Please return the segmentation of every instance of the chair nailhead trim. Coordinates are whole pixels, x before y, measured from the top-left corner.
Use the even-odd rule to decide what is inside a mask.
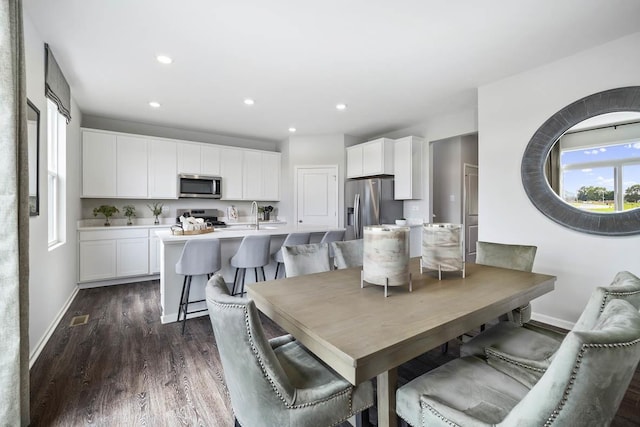
[[[531,366],[519,361],[517,361],[507,357],[503,354],[496,352],[490,348],[485,348],[485,351],[488,355],[489,353],[497,358],[522,368],[530,370],[536,372],[542,373],[546,372],[546,369],[537,367]]]
[[[614,296],[621,297],[634,295],[640,293],[640,289],[636,291],[628,291],[624,292],[612,291],[605,291],[605,293],[603,297],[603,299],[600,305],[600,313],[602,313],[605,307],[610,296]]]
[[[252,350],[260,366],[264,378],[268,380],[273,390],[279,398],[284,404],[287,409],[296,409],[315,406],[347,393],[350,393],[349,402],[349,410],[352,415],[352,403],[351,392],[353,391],[353,387],[349,387],[346,389],[329,396],[323,400],[307,403],[300,405],[294,405],[288,402],[272,379],[268,374],[265,367],[264,362],[260,356],[256,347],[251,331],[249,319],[249,313],[246,305],[238,304],[224,304],[210,300],[208,301],[219,307],[225,309],[240,309],[244,312],[245,325]]]
[[[552,425],[567,402],[581,364],[581,362],[587,350],[592,349],[601,349],[605,348],[608,349],[630,347],[640,343],[640,338],[629,342],[606,344],[583,344],[580,351],[577,355],[573,370],[573,374],[570,378],[559,404],[549,417],[543,426],[548,427]]]
[[[420,405],[422,409],[421,413],[422,417],[422,425],[426,425],[426,419],[424,409],[426,409],[438,418],[447,424],[453,427],[460,427],[458,424],[447,418],[430,405],[425,402],[421,401]]]

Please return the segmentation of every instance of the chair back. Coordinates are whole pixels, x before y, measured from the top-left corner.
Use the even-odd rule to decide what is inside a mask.
[[[322,272],[330,271],[328,244],[324,243],[318,244],[311,244],[291,246],[283,246],[282,250],[286,273],[287,277],[291,277]]]
[[[231,266],[238,268],[253,268],[262,267],[270,263],[270,235],[250,235],[244,237],[236,253],[231,259]]]
[[[296,233],[292,233],[288,234],[283,243],[282,246],[292,246],[304,244],[308,244],[310,240],[310,233],[306,232],[298,232]],[[283,262],[282,252],[281,247],[274,255],[274,259],[278,262]]]
[[[330,246],[333,250],[334,256],[334,263],[337,269],[342,269],[354,267],[359,267],[363,265],[363,239],[357,239],[359,240],[337,241],[331,242]]]
[[[325,233],[320,242],[321,243],[326,243],[328,246],[331,242],[338,241],[343,241],[345,234],[345,230],[330,230]],[[329,246],[329,256],[334,257],[333,249]]]
[[[523,399],[519,402],[499,425],[504,426],[553,426],[566,426],[570,425],[591,426],[609,425],[615,415],[640,359],[640,312],[625,300],[614,300],[607,304],[593,328],[582,330],[575,329],[566,336],[547,371]]]
[[[220,239],[211,239],[209,240],[192,240],[186,241],[180,257],[176,264],[175,269],[176,274],[194,276],[198,275],[213,274],[221,269],[221,262]]]
[[[575,327],[579,329],[587,329],[592,328],[609,302],[615,299],[619,299],[626,300],[636,308],[640,310],[640,278],[627,271],[622,271],[617,273],[609,287],[597,287],[592,293],[580,317],[576,323]]]
[[[535,258],[537,246],[504,244],[498,243],[478,241],[476,248],[476,263],[479,264],[491,266],[531,272]]]
[[[234,413],[241,425],[288,425],[288,420],[280,419],[277,409],[294,402],[295,391],[265,335],[254,301],[244,298],[235,298],[230,296],[222,275],[216,274],[209,281],[206,287],[206,300],[210,318],[224,371],[225,381],[229,392]]]

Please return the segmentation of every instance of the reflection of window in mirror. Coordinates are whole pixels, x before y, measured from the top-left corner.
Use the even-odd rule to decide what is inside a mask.
[[[599,213],[609,213],[625,211],[640,207],[640,113],[629,112],[603,114],[581,122],[571,128],[558,140],[549,153],[545,170],[547,180],[554,191],[567,203],[577,208]]]

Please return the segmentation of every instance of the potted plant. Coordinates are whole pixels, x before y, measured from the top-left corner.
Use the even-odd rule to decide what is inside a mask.
[[[264,206],[263,217],[265,221],[271,220],[270,219],[270,213],[274,210],[273,206],[269,205],[268,206]]]
[[[128,220],[126,225],[131,225],[133,224],[131,218],[136,216],[135,211],[135,207],[131,205],[125,205],[124,207],[123,205],[123,210],[124,216],[126,216]]]
[[[159,202],[156,202],[151,205],[147,205],[147,206],[151,211],[155,218],[154,224],[158,226],[159,222],[158,216],[162,214],[163,208],[163,204]]]
[[[115,206],[109,205],[102,205],[98,207],[93,209],[93,215],[96,216],[100,214],[104,215],[105,219],[106,222],[105,222],[104,226],[109,226],[111,225],[109,220],[111,216],[115,215],[114,214],[119,212],[119,211]]]

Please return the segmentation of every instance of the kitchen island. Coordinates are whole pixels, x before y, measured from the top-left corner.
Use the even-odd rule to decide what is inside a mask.
[[[235,270],[230,264],[230,259],[236,252],[243,237],[258,234],[271,236],[271,253],[278,251],[288,234],[294,232],[311,232],[311,243],[319,242],[326,231],[341,229],[333,227],[321,226],[309,226],[301,227],[289,225],[266,223],[261,223],[259,231],[247,226],[233,226],[226,228],[216,228],[214,232],[196,235],[174,235],[169,231],[164,230],[156,232],[161,244],[160,267],[160,286],[162,314],[161,319],[162,323],[176,322],[183,280],[183,276],[175,274],[175,265],[181,255],[185,242],[191,240],[221,239],[221,248],[222,274],[230,289],[233,282]],[[193,277],[191,288],[191,300],[197,300],[204,299],[204,292],[207,276]],[[264,268],[267,280],[272,280],[275,273],[275,262],[273,262]],[[246,275],[245,283],[247,284],[255,282],[255,275],[249,270]],[[204,302],[188,306],[190,311],[206,308]],[[207,315],[206,311],[189,315],[188,318]]]

